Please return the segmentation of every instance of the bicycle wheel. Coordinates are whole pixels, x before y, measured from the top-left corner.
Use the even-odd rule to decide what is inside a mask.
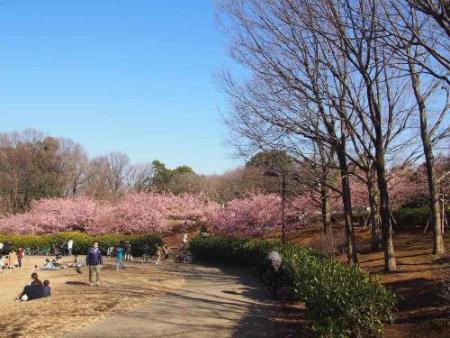
[[[260,270],[259,279],[260,281],[263,285],[271,287],[272,285],[272,273],[269,268],[264,268]]]

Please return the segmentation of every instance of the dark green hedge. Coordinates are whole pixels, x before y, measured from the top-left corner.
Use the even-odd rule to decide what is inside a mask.
[[[427,207],[420,208],[403,208],[393,211],[393,216],[396,221],[396,225],[397,229],[413,229],[417,227],[425,227],[426,223],[430,216],[430,209]],[[446,210],[447,219],[450,223],[450,210]]]
[[[130,241],[132,248],[132,254],[135,256],[141,256],[144,243],[146,243],[150,246],[151,254],[153,254],[157,243],[161,244],[163,242],[158,234],[135,235],[107,234],[95,236],[91,236],[85,233],[77,232],[63,232],[59,233],[46,235],[6,235],[0,234],[0,242],[10,241],[15,248],[20,247],[31,249],[31,252],[38,252],[42,253],[49,252],[53,243],[58,247],[70,239],[74,240],[73,251],[74,254],[85,254],[94,241],[95,240],[99,242],[99,246],[103,252],[106,252],[108,248],[126,240]]]
[[[282,254],[284,267],[288,282],[293,289],[295,298],[305,303],[307,316],[310,320],[313,331],[320,337],[377,337],[383,335],[383,323],[392,320],[395,303],[394,295],[372,278],[361,272],[358,268],[345,265],[332,258],[307,248],[294,245],[283,245],[277,241],[223,237],[197,238],[192,240],[190,245],[193,253],[197,259],[204,262],[229,264],[253,267],[259,266],[268,252],[272,250],[277,250]]]

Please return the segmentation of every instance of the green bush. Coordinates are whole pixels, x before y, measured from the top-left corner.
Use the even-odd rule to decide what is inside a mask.
[[[16,249],[20,246],[29,249],[33,252],[49,252],[52,245],[54,244],[58,247],[70,239],[74,240],[73,251],[74,254],[85,254],[94,241],[98,241],[101,249],[105,254],[109,246],[110,247],[121,242],[130,241],[132,248],[132,255],[141,257],[143,244],[146,243],[150,246],[150,253],[154,254],[156,244],[161,244],[162,241],[158,234],[133,235],[111,234],[105,234],[96,236],[92,236],[85,233],[77,232],[62,232],[60,233],[45,235],[6,235],[0,234],[0,242],[4,242],[9,241]]]
[[[417,226],[423,227],[425,226],[430,215],[430,209],[426,207],[420,208],[403,208],[393,211],[393,215],[396,222],[395,228],[399,229],[413,229]]]
[[[307,248],[294,245],[283,245],[278,241],[224,237],[218,237],[202,238],[198,237],[191,241],[191,249],[196,258],[203,262],[230,264],[257,268],[269,251],[276,250],[282,254],[284,271],[295,298],[305,303],[307,316],[310,320],[312,329],[319,337],[377,337],[383,334],[383,323],[392,320],[395,301],[394,295],[373,279],[361,272],[358,268],[345,265],[330,257]]]
[[[430,209],[427,207],[423,207],[421,208],[403,208],[393,211],[393,215],[396,222],[396,227],[399,229],[413,229],[418,226],[424,228],[430,216]],[[450,209],[446,208],[446,213],[447,221],[450,222]]]

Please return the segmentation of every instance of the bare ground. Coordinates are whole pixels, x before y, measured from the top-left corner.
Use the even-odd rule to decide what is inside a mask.
[[[394,243],[396,252],[398,271],[394,273],[384,273],[384,257],[382,251],[370,252],[370,230],[357,229],[356,238],[360,266],[363,270],[380,279],[382,283],[396,294],[397,302],[396,319],[394,323],[385,325],[385,336],[394,338],[413,337],[430,337],[437,338],[450,337],[450,303],[440,296],[439,284],[442,280],[443,275],[450,276],[450,258],[447,254],[442,260],[432,256],[432,235],[430,231],[424,236],[422,229],[416,229],[394,233]],[[314,245],[314,241],[317,240],[317,229],[307,229],[292,236],[292,241],[305,245]],[[445,241],[447,253],[450,247],[450,236],[446,232]],[[337,230],[338,236],[334,236],[339,239],[341,230]]]

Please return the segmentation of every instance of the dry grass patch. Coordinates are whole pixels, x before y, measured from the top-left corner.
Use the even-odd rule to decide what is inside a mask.
[[[42,271],[38,274],[41,280],[50,279],[53,294],[50,298],[35,300],[28,302],[20,302],[13,300],[20,292],[25,284],[30,282],[31,269],[36,264],[42,265],[46,257],[26,257],[24,267],[15,270],[0,272],[0,331],[2,337],[58,337],[67,332],[75,330],[118,312],[126,311],[163,294],[167,290],[182,287],[183,279],[177,275],[157,271],[153,265],[134,263],[125,270],[114,271],[113,260],[107,258],[101,276],[101,286],[97,287],[88,286],[88,271],[85,266],[81,275],[73,269],[69,269],[54,271]],[[70,258],[66,258],[63,262],[69,262]]]

